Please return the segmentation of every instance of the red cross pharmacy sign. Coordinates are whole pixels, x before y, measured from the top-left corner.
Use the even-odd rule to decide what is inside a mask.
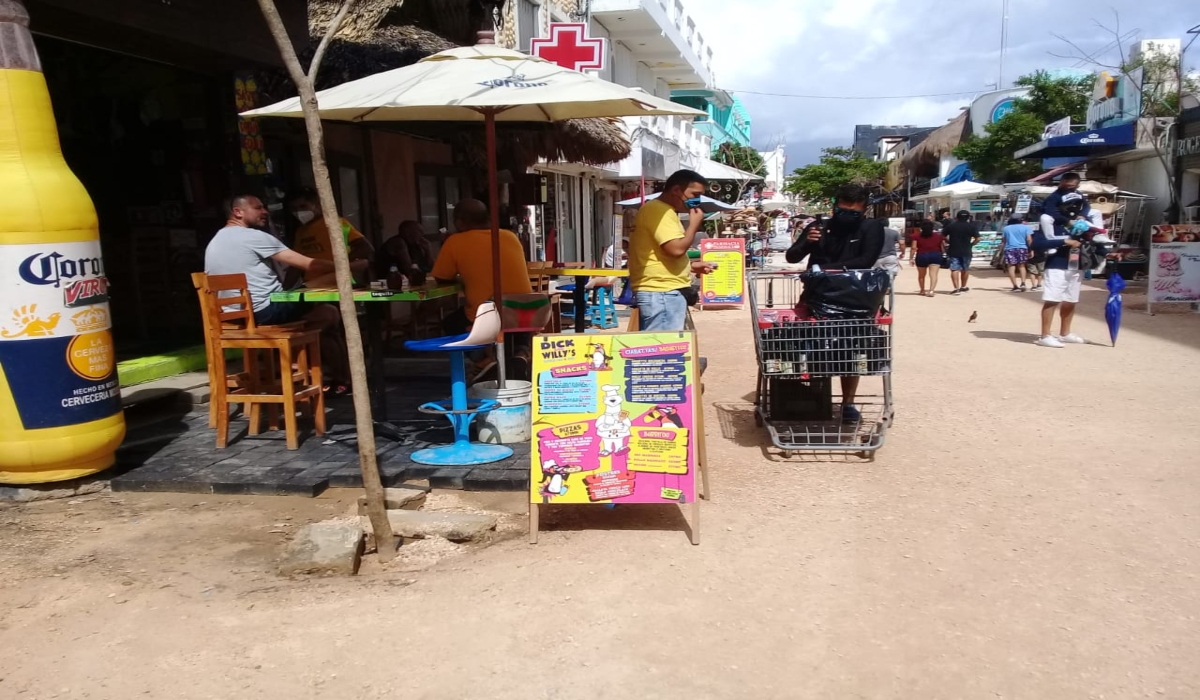
[[[587,34],[587,23],[550,23],[548,37],[532,39],[530,43],[531,54],[566,68],[579,71],[598,70],[603,69],[607,52],[605,38],[590,38]]]

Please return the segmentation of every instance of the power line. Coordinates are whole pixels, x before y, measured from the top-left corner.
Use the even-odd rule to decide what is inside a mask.
[[[961,91],[957,92],[903,95],[873,96],[847,96],[825,95],[809,95],[782,93],[776,93],[722,88],[727,92],[739,94],[806,99],[831,100],[874,100],[897,99],[908,99],[934,97],[946,97],[978,94],[978,90]]]

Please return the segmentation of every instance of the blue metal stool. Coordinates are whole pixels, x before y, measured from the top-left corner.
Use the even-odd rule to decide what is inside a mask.
[[[594,301],[589,297],[585,311],[586,317],[590,325],[603,329],[611,329],[619,326],[611,288],[607,286],[598,286],[586,290],[594,294]],[[575,318],[574,299],[564,302],[562,316]],[[556,290],[564,292],[575,292],[576,284],[559,285]],[[569,310],[567,304],[571,305]]]
[[[478,307],[475,321],[470,334],[421,340],[406,341],[405,348],[418,352],[446,352],[450,354],[451,376],[451,397],[449,401],[431,402],[422,405],[417,409],[423,413],[443,415],[449,419],[454,429],[454,442],[448,445],[420,450],[410,455],[415,463],[438,466],[467,466],[496,462],[512,456],[513,450],[506,446],[470,442],[469,428],[476,415],[497,408],[500,404],[494,400],[468,400],[465,364],[465,353],[486,348],[494,343],[501,329],[500,316],[493,302],[486,302]]]
[[[590,321],[593,325],[603,329],[612,329],[618,326],[616,310],[613,300],[612,291],[610,287],[601,286],[594,289],[596,295],[595,304],[589,304],[588,313]]]

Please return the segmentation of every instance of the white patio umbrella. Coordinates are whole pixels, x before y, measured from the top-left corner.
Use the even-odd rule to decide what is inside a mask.
[[[706,113],[537,58],[488,44],[446,50],[426,58],[413,65],[365,77],[316,93],[321,119],[356,122],[425,121],[469,121],[485,123],[492,237],[494,298],[498,304],[502,298],[499,253],[499,219],[495,122],[555,122],[569,119],[661,115],[702,116]],[[247,117],[304,117],[299,98],[294,98],[243,113]],[[504,387],[503,340],[499,349],[500,387]]]

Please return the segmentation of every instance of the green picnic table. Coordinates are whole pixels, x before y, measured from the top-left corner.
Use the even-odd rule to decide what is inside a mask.
[[[454,296],[460,293],[463,288],[458,284],[441,284],[431,283],[405,291],[385,289],[356,289],[353,293],[353,301],[365,303],[367,343],[369,358],[368,369],[373,418],[379,434],[398,442],[403,442],[408,439],[387,419],[386,380],[382,331],[386,308],[385,303],[403,302],[414,303]],[[341,297],[337,289],[332,287],[300,288],[272,293],[271,302],[339,303]]]

